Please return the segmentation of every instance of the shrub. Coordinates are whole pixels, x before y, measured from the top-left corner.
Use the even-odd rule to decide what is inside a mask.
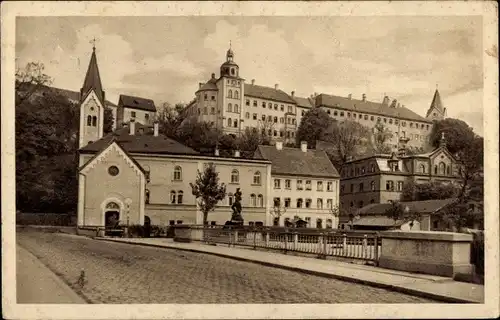
[[[137,237],[144,237],[144,228],[142,225],[136,224],[131,224],[133,225],[129,225],[128,230],[130,236]]]

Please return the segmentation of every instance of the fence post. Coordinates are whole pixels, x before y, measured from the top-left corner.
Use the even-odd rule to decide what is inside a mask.
[[[363,258],[367,258],[367,246],[368,242],[367,240],[367,236],[365,233],[363,240]]]
[[[269,243],[270,237],[269,231],[266,231],[265,238],[265,245],[267,249],[269,247]]]
[[[238,232],[236,229],[234,233],[234,238],[233,247],[235,247],[239,240],[238,237]]]
[[[374,240],[374,253],[375,257],[374,258],[376,267],[377,265],[378,267],[379,256],[378,250],[379,251],[378,245],[378,241],[379,239],[378,234],[376,234]]]
[[[257,234],[256,230],[253,231],[254,235],[253,240],[253,245],[255,251],[256,248],[256,234]]]
[[[294,245],[293,250],[297,250],[298,248],[298,233],[296,232],[293,234],[294,238]]]
[[[323,252],[325,260],[328,252],[327,251],[328,234],[326,231],[323,235]]]
[[[284,252],[286,255],[287,251],[288,235],[288,233],[285,232],[284,235],[285,242],[284,243]]]

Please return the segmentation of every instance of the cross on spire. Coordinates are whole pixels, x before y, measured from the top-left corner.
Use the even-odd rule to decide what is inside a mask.
[[[230,49],[232,46],[232,41],[230,39]]]
[[[95,45],[97,41],[95,37],[89,42],[93,45],[93,51],[95,51],[96,47],[95,49]]]

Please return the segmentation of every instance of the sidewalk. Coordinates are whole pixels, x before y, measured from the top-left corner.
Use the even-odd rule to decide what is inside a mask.
[[[139,245],[169,248],[201,253],[205,253],[275,267],[327,277],[374,286],[391,290],[446,302],[471,303],[484,303],[484,286],[454,281],[450,278],[428,275],[417,274],[363,265],[354,264],[332,260],[322,260],[309,257],[294,256],[276,252],[229,247],[219,244],[215,246],[203,244],[198,242],[188,243],[173,242],[172,239],[158,238],[95,238],[96,240],[111,241]]]
[[[16,285],[17,303],[38,304],[85,304],[88,303],[84,300],[49,269],[32,254],[25,249],[17,245],[17,266]]]

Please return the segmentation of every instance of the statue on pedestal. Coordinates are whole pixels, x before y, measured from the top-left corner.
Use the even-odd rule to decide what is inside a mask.
[[[234,195],[234,202],[231,207],[232,211],[231,221],[226,222],[226,225],[243,225],[244,221],[244,220],[241,214],[242,210],[241,201],[242,197],[242,193],[238,187]]]

